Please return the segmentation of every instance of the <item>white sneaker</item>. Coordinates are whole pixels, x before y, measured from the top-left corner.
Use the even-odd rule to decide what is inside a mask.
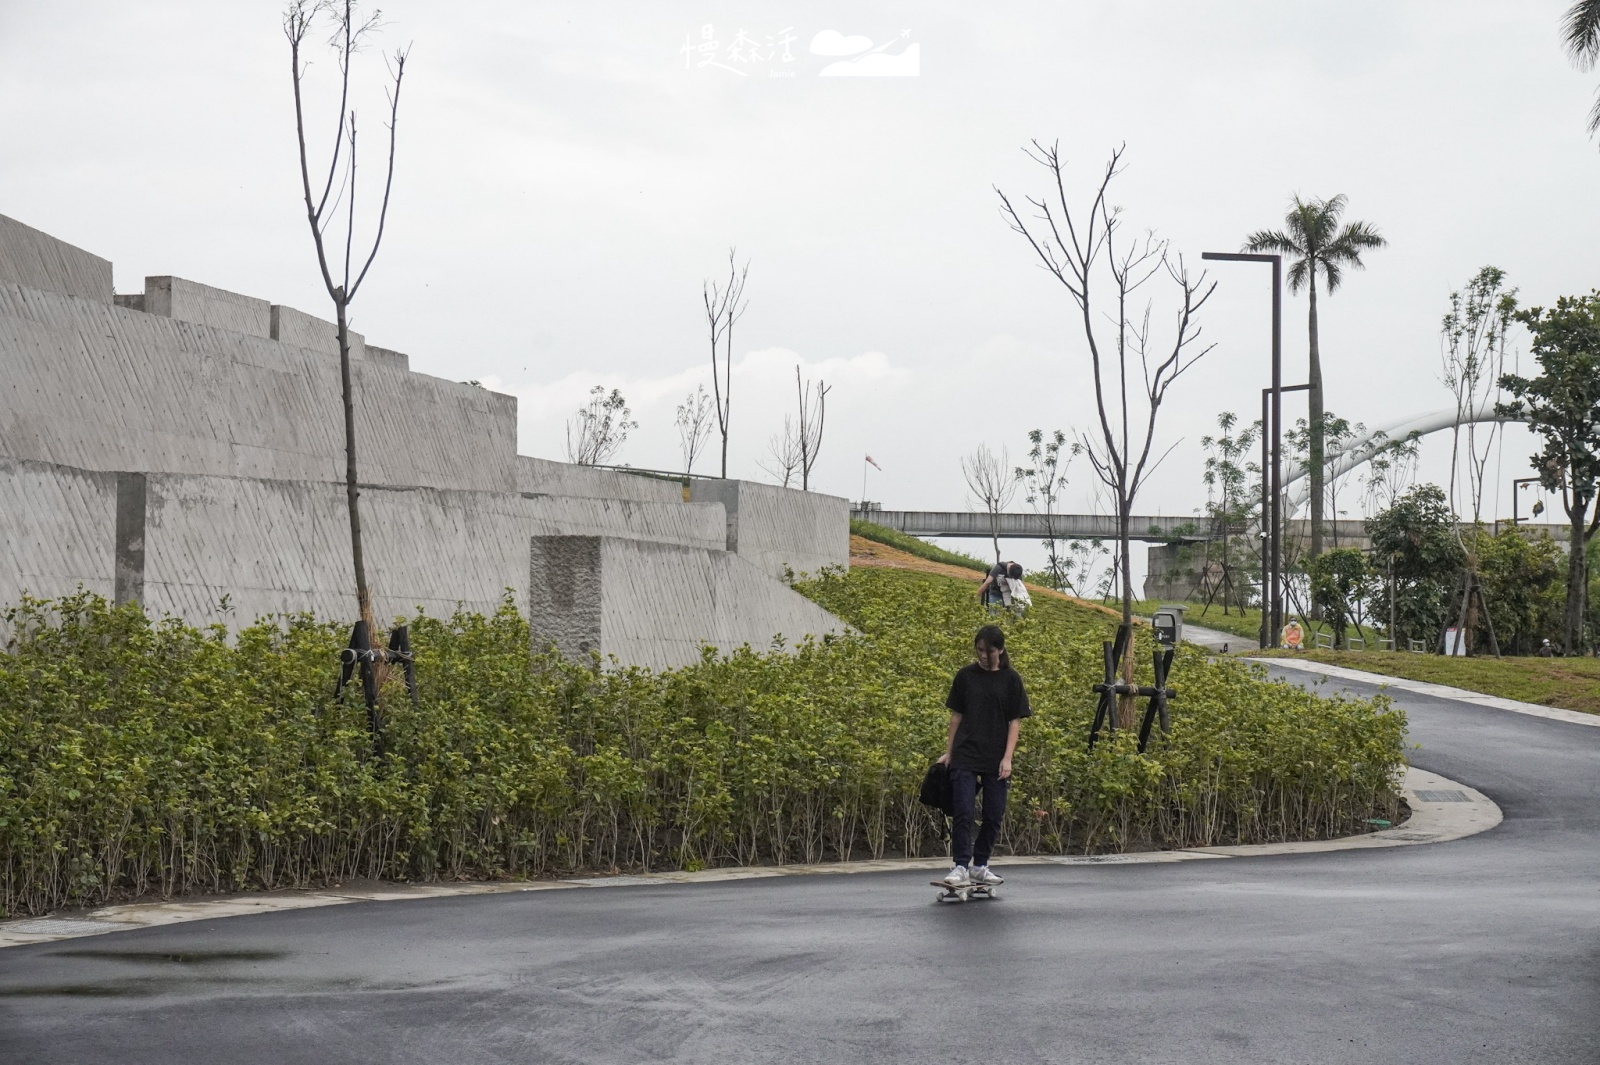
[[[993,886],[1003,884],[1003,878],[989,869],[988,865],[981,865],[971,869],[969,875],[973,884],[978,885]]]
[[[969,886],[971,882],[968,867],[963,865],[955,865],[944,879],[944,883],[951,887],[958,887]]]

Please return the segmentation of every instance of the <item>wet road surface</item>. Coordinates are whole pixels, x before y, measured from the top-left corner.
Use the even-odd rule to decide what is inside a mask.
[[[936,906],[926,871],[533,893],[340,906],[170,926],[0,950],[0,1062],[140,1063],[861,1062],[1126,1063],[1600,1063],[1600,730],[1399,692],[1412,721],[1413,763],[1486,792],[1506,813],[1501,827],[1460,841],[1420,847],[1168,864],[1013,868],[999,901]]]

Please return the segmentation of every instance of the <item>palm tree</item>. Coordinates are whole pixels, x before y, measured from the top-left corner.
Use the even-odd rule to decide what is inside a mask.
[[[1588,71],[1593,68],[1600,55],[1600,0],[1577,0],[1564,16],[1563,33],[1569,57],[1580,70]],[[1590,113],[1588,129],[1591,135],[1600,130],[1600,95]]]
[[[1339,219],[1347,203],[1342,193],[1330,199],[1304,201],[1296,194],[1286,217],[1286,231],[1259,231],[1248,236],[1243,246],[1245,251],[1276,253],[1296,258],[1287,274],[1291,293],[1309,287],[1309,464],[1311,513],[1311,541],[1309,558],[1317,558],[1322,552],[1324,489],[1324,401],[1318,333],[1317,278],[1320,273],[1330,294],[1340,286],[1345,266],[1363,268],[1361,254],[1364,249],[1386,247],[1387,241],[1371,226],[1363,222],[1351,222],[1339,227]]]

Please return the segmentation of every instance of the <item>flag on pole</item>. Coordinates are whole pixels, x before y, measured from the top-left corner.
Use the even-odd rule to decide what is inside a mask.
[[[870,464],[875,468],[882,472],[881,466],[869,455],[865,455],[865,461]]]

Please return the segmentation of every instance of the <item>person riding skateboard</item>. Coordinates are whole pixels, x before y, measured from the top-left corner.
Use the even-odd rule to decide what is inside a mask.
[[[976,661],[963,667],[954,677],[946,704],[951,713],[947,731],[947,750],[938,760],[949,768],[953,804],[952,853],[954,866],[943,882],[951,887],[998,885],[1004,880],[987,867],[1002,824],[1012,771],[1012,762],[1022,719],[1032,714],[1022,677],[1011,667],[1002,629],[992,624],[978,629],[974,642]],[[974,840],[975,800],[982,791],[982,821]]]

